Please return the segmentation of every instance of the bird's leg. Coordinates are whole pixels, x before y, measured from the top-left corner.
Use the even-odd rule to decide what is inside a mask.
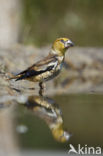
[[[39,93],[40,96],[43,96],[45,86],[43,82],[40,82],[39,85],[40,88]]]

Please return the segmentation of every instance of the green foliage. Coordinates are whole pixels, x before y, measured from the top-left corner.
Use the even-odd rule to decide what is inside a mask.
[[[101,0],[71,0],[62,0],[51,0],[53,1],[45,0],[23,0],[24,7],[23,11],[23,15],[22,26],[23,27],[22,42],[35,44],[40,46],[45,44],[50,43],[58,37],[68,37],[72,39],[76,44],[78,46],[102,46],[103,44],[102,33],[103,35],[103,22],[102,18],[103,12],[102,5],[103,7],[103,1]]]

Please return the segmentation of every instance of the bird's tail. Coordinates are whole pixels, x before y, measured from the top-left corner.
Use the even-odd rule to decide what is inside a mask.
[[[23,79],[22,76],[23,75],[14,75],[10,74],[12,75],[6,80],[10,80],[15,79],[15,81],[17,81]]]

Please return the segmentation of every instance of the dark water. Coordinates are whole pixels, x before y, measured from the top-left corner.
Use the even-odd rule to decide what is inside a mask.
[[[19,132],[18,135],[21,148],[28,149],[39,149],[62,150],[68,150],[69,145],[70,143],[76,146],[79,144],[83,145],[87,144],[89,146],[102,146],[103,140],[103,124],[102,126],[103,120],[103,95],[101,94],[71,94],[69,95],[60,95],[62,96],[56,95],[48,99],[47,97],[42,99],[38,96],[31,97],[29,98],[27,103],[22,105],[19,104],[15,109],[16,113],[17,111],[16,120],[16,129],[19,128]],[[72,134],[69,141],[66,142],[66,139],[68,140],[68,137],[62,140],[61,130],[62,132],[66,131],[67,133],[66,135]],[[53,133],[53,130],[49,127],[54,124],[57,134]],[[22,129],[24,126],[24,132],[20,130],[20,126]],[[59,124],[60,126],[61,127],[57,128]],[[59,136],[56,135],[59,134]]]

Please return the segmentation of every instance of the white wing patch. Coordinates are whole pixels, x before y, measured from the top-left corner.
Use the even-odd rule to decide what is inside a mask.
[[[58,64],[58,61],[54,61],[56,62],[52,62],[48,64],[48,67],[53,66],[54,66],[53,69],[54,70],[55,70]]]

